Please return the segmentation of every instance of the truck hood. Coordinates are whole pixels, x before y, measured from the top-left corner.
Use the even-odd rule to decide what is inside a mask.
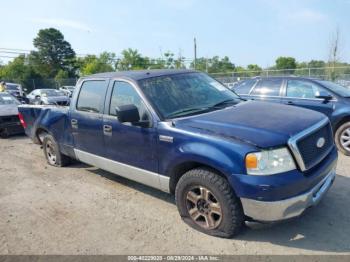
[[[323,114],[313,111],[297,107],[265,102],[247,101],[225,109],[190,117],[179,119],[173,122],[177,127],[188,131],[193,132],[222,137],[224,139],[236,139],[256,146],[262,148],[266,148],[280,146],[286,144],[289,138],[312,126],[325,118]]]
[[[18,115],[18,108],[16,104],[11,104],[9,105],[0,105],[0,116],[7,116]]]

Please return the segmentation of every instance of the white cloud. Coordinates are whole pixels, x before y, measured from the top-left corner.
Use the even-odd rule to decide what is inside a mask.
[[[325,21],[327,18],[328,17],[324,14],[320,12],[314,10],[308,9],[300,9],[302,10],[298,10],[287,15],[287,18],[290,20],[297,22],[308,22],[315,23]]]
[[[55,26],[60,27],[65,27],[69,28],[83,31],[87,31],[91,32],[92,31],[90,27],[87,25],[83,23],[76,21],[64,19],[46,18],[36,18],[31,21],[42,24],[46,24]]]

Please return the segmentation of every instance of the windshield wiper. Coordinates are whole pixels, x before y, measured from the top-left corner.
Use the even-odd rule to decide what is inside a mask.
[[[173,112],[166,116],[166,118],[170,118],[184,116],[192,114],[197,113],[208,111],[209,108],[207,107],[201,107],[199,108],[189,108],[183,109]]]
[[[232,104],[236,102],[236,99],[229,99],[222,101],[211,106],[211,108],[216,108],[224,106],[228,104]]]

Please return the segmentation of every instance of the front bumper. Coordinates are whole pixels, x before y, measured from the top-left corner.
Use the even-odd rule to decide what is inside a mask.
[[[243,208],[245,215],[253,219],[258,221],[269,222],[277,221],[287,219],[301,215],[306,209],[312,206],[317,205],[322,198],[326,193],[333,183],[336,175],[335,166],[319,183],[310,190],[300,195],[286,199],[278,201],[261,201],[245,198],[241,198]]]

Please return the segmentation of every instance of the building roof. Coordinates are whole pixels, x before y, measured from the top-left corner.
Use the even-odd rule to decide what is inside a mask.
[[[193,70],[181,69],[161,69],[153,70],[155,69],[151,70],[146,70],[124,71],[114,72],[100,73],[91,75],[83,77],[84,78],[95,78],[93,77],[100,78],[128,78],[136,81],[149,78],[162,76],[179,74],[184,73],[186,73],[197,72]]]

